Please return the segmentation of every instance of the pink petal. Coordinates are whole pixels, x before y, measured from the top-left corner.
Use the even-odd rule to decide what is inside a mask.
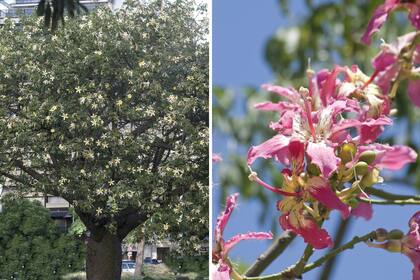
[[[392,120],[390,118],[386,117],[381,117],[377,119],[370,119],[362,123],[362,124],[359,130],[360,135],[360,139],[359,142],[363,144],[368,144],[374,142],[384,130],[383,127],[385,125],[390,125],[392,124]]]
[[[408,85],[408,94],[412,102],[418,107],[420,107],[420,80],[413,80],[415,81],[410,81]]]
[[[291,140],[289,144],[289,148],[290,158],[292,159],[293,167],[293,171],[298,174],[299,174],[303,171],[304,159],[304,150],[305,146],[304,143],[303,143],[298,140]]]
[[[312,246],[316,249],[323,249],[327,247],[333,247],[333,242],[327,231],[323,229],[319,228],[315,221],[306,217],[299,227],[294,226],[290,223],[289,214],[283,214],[279,219],[280,224],[283,230],[290,230],[295,233],[303,237],[305,242]]]
[[[409,147],[401,145],[396,145],[392,146],[380,144],[376,143],[371,145],[365,146],[360,146],[356,157],[358,157],[362,152],[367,151],[372,151],[376,152],[376,156],[375,161],[370,165],[380,168],[384,168],[393,170],[397,170],[403,167],[405,164],[415,162],[417,158],[417,154],[414,150]]]
[[[273,234],[270,232],[251,232],[249,233],[236,235],[226,242],[224,246],[223,255],[227,255],[229,251],[241,241],[246,240],[258,240],[273,239]]]
[[[340,211],[343,219],[347,219],[349,217],[350,213],[349,207],[340,200],[332,189],[327,180],[323,178],[319,177],[313,177],[308,180],[307,184],[309,187],[309,191],[312,196],[321,203],[325,206],[330,209],[336,209]]]
[[[275,93],[290,100],[291,101],[298,101],[300,98],[300,94],[295,90],[291,88],[287,88],[279,86],[268,84],[264,84],[260,87],[264,90]]]
[[[335,92],[338,74],[345,71],[345,68],[339,66],[335,66],[335,67],[323,84],[321,89],[320,96],[323,105],[326,107],[330,98],[330,97],[335,96]]]
[[[223,160],[221,156],[218,154],[213,154],[212,157],[212,162],[215,163],[221,162]]]
[[[412,217],[409,221],[409,231],[407,235],[402,239],[403,245],[402,252],[409,257],[412,262],[414,266],[413,271],[413,280],[420,280],[420,211],[417,211]]]
[[[362,37],[361,41],[366,44],[369,45],[371,44],[371,36],[380,29],[387,19],[389,13],[398,6],[399,2],[398,0],[386,0],[384,4],[378,6],[374,12],[368,24],[368,26],[365,32]]]
[[[372,61],[372,65],[375,70],[378,71],[383,71],[387,69],[390,66],[396,63],[397,63],[397,56],[398,54],[387,52],[381,51]]]
[[[324,178],[328,178],[337,168],[340,163],[340,159],[336,156],[333,148],[328,146],[323,142],[315,143],[309,142],[307,149],[307,155],[311,158],[311,162],[315,164],[319,167]]]
[[[220,262],[220,263],[211,265],[211,275],[212,275],[211,279],[216,280],[230,280],[230,267],[226,264],[221,261]]]
[[[408,234],[415,239],[417,243],[417,246],[420,250],[420,211],[418,211],[410,218],[409,223],[409,227],[410,229]]]
[[[288,152],[289,138],[279,134],[259,145],[251,147],[248,153],[247,164],[252,165],[254,161],[258,158],[262,157],[262,158],[266,159],[274,157],[278,161],[282,163],[288,164],[288,158],[287,160]]]
[[[414,4],[408,3],[410,4],[405,4],[408,5],[410,11],[409,14],[409,19],[414,27],[418,29],[419,31],[420,27],[420,8],[418,3]]]
[[[255,105],[254,104],[254,108],[255,108],[262,111],[278,111],[280,112],[290,110],[294,110],[299,108],[300,107],[296,104],[295,104],[288,102],[280,102],[276,103],[270,102],[263,102]]]
[[[226,206],[224,212],[223,212],[218,216],[216,224],[216,225],[215,235],[217,243],[221,238],[222,240],[223,233],[226,226],[233,211],[233,210],[236,206],[237,198],[239,195],[239,193],[235,193],[235,194],[228,196],[226,200]]]
[[[366,220],[370,220],[373,214],[373,209],[371,204],[370,203],[360,202],[359,203],[356,208],[355,208],[351,210],[351,214],[355,216],[356,217],[360,217],[365,219]],[[358,195],[362,197],[367,197],[366,195],[362,194]]]

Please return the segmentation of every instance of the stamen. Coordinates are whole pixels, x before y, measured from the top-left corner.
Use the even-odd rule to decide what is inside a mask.
[[[272,186],[266,183],[259,178],[256,172],[251,172],[251,173],[248,178],[252,181],[253,181],[259,184],[265,188],[271,191],[284,196],[300,196],[300,192],[298,193],[287,192],[280,189]]]
[[[369,84],[373,82],[373,81],[379,73],[378,69],[377,71],[376,69],[374,72],[367,82],[365,82],[363,86],[360,89],[362,90],[366,88]]]

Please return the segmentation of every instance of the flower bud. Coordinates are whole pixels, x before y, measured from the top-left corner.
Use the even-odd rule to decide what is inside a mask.
[[[360,186],[364,187],[362,188],[370,187],[380,181],[379,172],[379,171],[375,169],[370,172],[369,172],[365,175],[364,175],[360,181]]]
[[[350,198],[347,202],[348,205],[352,208],[356,208],[358,206],[359,202],[356,198]]]
[[[389,240],[385,245],[385,249],[391,252],[401,252],[402,248],[402,245],[400,240]]]
[[[353,143],[347,143],[343,145],[342,145],[338,155],[341,159],[342,163],[344,164],[353,160],[355,154],[357,150],[356,145]]]
[[[396,229],[392,230],[388,233],[388,239],[392,239],[397,240],[402,239],[404,237],[404,233],[400,230]]]
[[[378,228],[376,231],[376,241],[381,242],[388,240],[388,231],[386,229],[382,228]]]
[[[361,175],[362,176],[367,174],[368,172],[369,167],[367,163],[363,161],[361,161],[357,163],[354,167],[355,171],[357,175]]]
[[[315,164],[311,163],[309,165],[308,163],[307,170],[310,175],[316,176],[319,176],[321,172],[320,171],[319,167]]]
[[[365,151],[360,155],[359,160],[360,161],[367,163],[368,165],[372,163],[375,159],[376,157],[376,153],[373,151]]]

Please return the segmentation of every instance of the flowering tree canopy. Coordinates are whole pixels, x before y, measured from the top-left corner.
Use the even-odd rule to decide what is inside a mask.
[[[165,1],[165,8],[161,9],[160,1],[151,1],[147,4],[131,3],[115,14],[110,9],[103,9],[78,19],[53,34],[45,33],[40,19],[29,19],[17,27],[9,20],[0,30],[0,174],[4,184],[19,191],[45,193],[61,196],[71,203],[90,233],[87,270],[89,279],[118,279],[121,267],[120,242],[132,229],[154,217],[173,217],[174,225],[188,223],[190,240],[199,242],[207,233],[208,123],[208,55],[206,20],[197,20],[197,11],[193,1]],[[179,235],[165,226],[168,234]]]

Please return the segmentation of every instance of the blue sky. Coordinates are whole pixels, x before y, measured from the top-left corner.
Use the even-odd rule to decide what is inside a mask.
[[[272,80],[273,76],[268,66],[264,62],[263,53],[265,42],[276,30],[280,26],[294,24],[281,15],[276,0],[257,1],[253,0],[213,0],[213,84],[234,88],[240,101],[241,97],[240,87],[249,85],[256,86]],[[364,244],[359,244],[354,249],[342,254],[334,272],[330,279],[336,280],[359,279],[411,279],[411,273],[412,265],[406,257],[397,253],[390,253],[376,249],[369,248]],[[354,235],[362,235],[379,227],[390,229],[398,228],[406,232],[408,220],[415,211],[419,210],[418,206],[391,207],[374,206],[374,217],[368,222],[361,220],[354,220],[345,239],[349,240]],[[226,239],[238,233],[270,230],[270,224],[262,225],[257,220],[261,210],[257,201],[251,200],[244,201],[240,199],[238,208],[232,216],[225,233]],[[265,241],[245,241],[232,251],[231,257],[251,264],[270,243]],[[270,266],[265,273],[275,273],[292,264],[299,258],[304,246],[303,242],[299,238],[291,245],[289,250]],[[213,197],[213,222],[221,210],[219,198],[220,192],[217,173],[219,167],[215,166],[214,172]],[[213,139],[213,150],[223,156],[231,142],[225,136],[215,131]],[[293,5],[294,14],[293,18],[297,20],[304,15],[305,9],[302,1],[296,1]],[[326,229],[333,234],[336,223],[340,218],[335,212],[326,224]],[[411,194],[411,189],[401,186],[386,186],[381,186],[394,192]],[[320,270],[316,269],[309,273],[304,275],[304,279],[316,279]],[[273,204],[267,215],[278,215]],[[323,254],[327,251],[321,250],[310,260],[314,260]],[[244,151],[243,158],[247,157]]]

